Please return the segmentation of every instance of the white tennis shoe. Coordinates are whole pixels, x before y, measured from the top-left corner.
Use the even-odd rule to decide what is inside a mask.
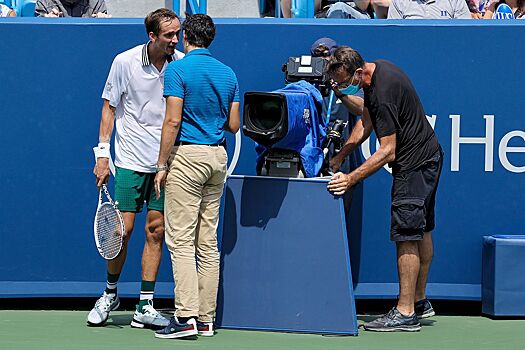
[[[100,326],[104,324],[107,320],[109,316],[110,311],[116,310],[120,304],[120,300],[116,294],[108,294],[104,291],[102,295],[96,302],[94,307],[89,313],[87,317],[87,324],[90,326]]]
[[[131,323],[131,327],[138,328],[151,328],[158,329],[167,327],[169,324],[169,320],[159,313],[153,306],[153,301],[149,300],[147,305],[143,306],[142,311],[136,310],[134,314],[133,319]]]

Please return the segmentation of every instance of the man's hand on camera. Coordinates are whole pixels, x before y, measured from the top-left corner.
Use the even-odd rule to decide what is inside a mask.
[[[339,170],[344,159],[345,158],[341,156],[341,153],[338,153],[338,154],[332,157],[329,162],[330,170],[334,172],[334,173],[338,171]]]
[[[328,190],[335,195],[342,195],[350,188],[356,184],[351,173],[349,174],[345,174],[338,172],[333,175],[327,186]]]
[[[345,95],[341,93],[338,87],[338,85],[334,80],[330,80],[330,84],[332,89],[333,90],[336,97],[339,98],[343,97]]]

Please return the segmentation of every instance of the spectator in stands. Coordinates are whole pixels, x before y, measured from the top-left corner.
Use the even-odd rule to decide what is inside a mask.
[[[314,4],[315,17],[320,18],[353,18],[360,19],[381,18],[386,18],[390,0],[354,0],[350,1],[336,0],[315,0]],[[288,18],[292,16],[291,12],[292,4],[292,0],[282,0],[281,5],[282,17]]]
[[[370,0],[337,1],[329,0],[322,3],[323,7],[321,11],[315,15],[316,17],[321,18],[363,19],[369,19],[374,18],[374,11]]]
[[[378,19],[386,19],[389,9],[391,1],[392,0],[371,0],[371,3],[375,14],[375,18]]]
[[[525,1],[521,0],[489,0],[485,7],[485,13],[482,19],[489,19],[496,18],[495,14],[498,7],[503,4],[507,4],[511,9],[515,19],[525,19]]]
[[[16,17],[16,11],[5,5],[1,4],[0,5],[0,17]]]
[[[112,16],[108,15],[106,5],[104,0],[37,0],[35,8],[35,17],[90,17],[105,18]]]
[[[466,0],[467,5],[469,9],[471,16],[474,19],[482,19],[483,17],[482,12],[481,14],[480,0]],[[481,0],[482,2],[484,1],[482,0]]]
[[[471,19],[470,11],[465,0],[392,0],[388,12],[388,19]]]

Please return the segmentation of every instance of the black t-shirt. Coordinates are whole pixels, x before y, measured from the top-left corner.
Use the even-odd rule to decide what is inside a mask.
[[[399,68],[390,62],[383,60],[374,61],[376,65],[370,87],[364,89],[365,95],[364,103],[369,112],[375,133],[379,138],[396,133],[396,160],[388,164],[395,173],[413,170],[424,162],[433,158],[439,150],[439,146],[437,138],[425,115],[423,107],[414,87],[406,74]]]

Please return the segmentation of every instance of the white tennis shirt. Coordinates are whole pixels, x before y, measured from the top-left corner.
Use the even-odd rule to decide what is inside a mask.
[[[164,84],[164,75],[168,62],[166,62],[160,72],[150,62],[147,51],[147,44],[134,47],[116,56],[113,62],[101,98],[108,100],[110,105],[116,108],[115,117],[115,165],[122,168],[145,173],[154,173],[160,147],[161,130],[165,114],[165,100],[163,96]],[[176,50],[170,59],[175,60],[183,58],[184,54]]]

